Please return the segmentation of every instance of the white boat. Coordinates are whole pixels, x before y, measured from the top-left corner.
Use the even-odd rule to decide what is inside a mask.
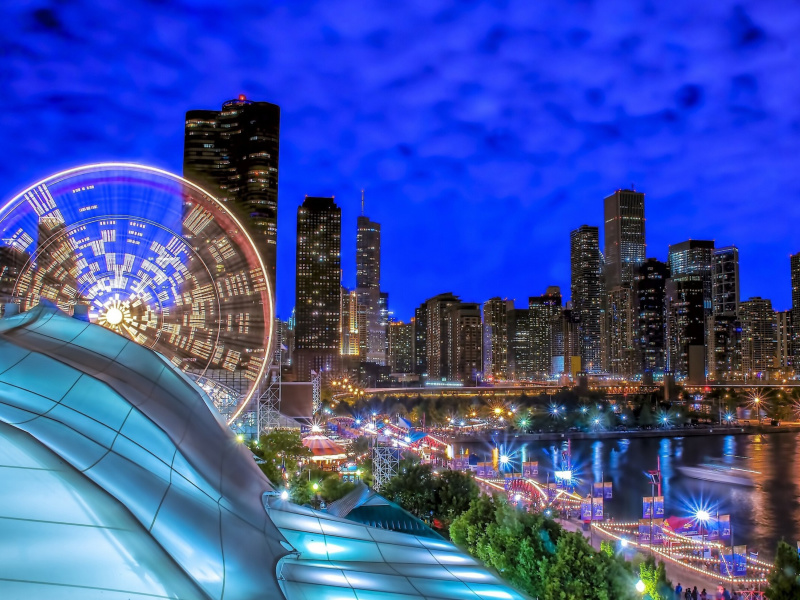
[[[758,474],[758,472],[722,464],[710,463],[707,463],[696,466],[680,466],[676,468],[684,475],[692,478],[721,483],[752,487],[755,485],[752,476]]]

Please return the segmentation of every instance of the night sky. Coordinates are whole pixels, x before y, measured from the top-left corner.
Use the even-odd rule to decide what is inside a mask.
[[[304,2],[172,0],[166,9],[156,2],[71,0],[59,2],[4,2],[0,38],[0,196],[9,197],[31,183],[65,167],[103,160],[130,160],[182,172],[183,113],[190,108],[215,108],[241,93],[282,106],[278,287],[278,313],[286,318],[294,302],[295,211],[305,195],[334,195],[343,210],[344,285],[354,285],[355,224],[362,187],[366,190],[367,214],[383,225],[383,284],[397,319],[407,319],[424,298],[449,290],[477,303],[497,295],[515,299],[520,306],[552,284],[569,296],[569,231],[582,224],[602,225],[602,199],[616,189],[633,185],[646,193],[648,255],[665,260],[668,244],[693,238],[740,246],[742,295],[769,297],[780,310],[790,307],[789,254],[800,250],[800,4],[796,0],[636,2],[632,0],[481,2],[390,1]]]

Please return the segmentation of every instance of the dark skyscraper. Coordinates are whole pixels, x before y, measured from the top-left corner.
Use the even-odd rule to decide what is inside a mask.
[[[339,365],[340,341],[341,255],[341,211],[332,198],[320,197],[306,197],[297,214],[296,289],[295,319],[296,375],[298,381],[309,381],[311,371],[336,371]]]
[[[427,351],[427,371],[429,379],[433,381],[445,380],[451,375],[453,358],[451,348],[449,308],[460,303],[460,299],[451,293],[445,293],[436,296],[426,301],[427,331],[426,339]]]
[[[448,334],[450,344],[449,375],[448,379],[452,381],[460,381],[464,383],[477,385],[481,373],[482,353],[481,343],[482,339],[481,314],[480,306],[476,303],[457,303],[447,308]]]
[[[602,325],[604,300],[602,296],[601,263],[599,244],[599,228],[584,225],[570,233],[571,259],[571,291],[573,315],[578,323],[582,371],[597,373],[602,371]]]
[[[768,379],[770,374],[775,368],[777,349],[777,319],[770,300],[759,297],[752,297],[740,304],[742,331],[742,370],[746,380]]]
[[[627,377],[633,375],[636,367],[635,352],[636,322],[633,312],[633,285],[634,275],[646,258],[645,232],[644,193],[629,190],[619,190],[605,198],[604,207],[604,249],[604,278],[607,295],[605,320],[607,324],[606,341],[607,347],[606,360],[610,373]]]
[[[698,275],[702,278],[703,292],[703,304],[706,315],[710,314],[712,309],[712,291],[714,276],[714,266],[713,262],[714,250],[714,241],[696,240],[689,240],[678,244],[670,245],[669,249],[668,260],[671,278],[676,280],[686,275]]]
[[[265,263],[274,295],[276,278],[276,265],[280,108],[272,103],[248,101],[243,95],[224,103],[221,111],[205,110],[191,110],[186,113],[184,147],[184,176],[202,187],[232,208],[248,229]]]
[[[678,378],[686,378],[689,383],[698,384],[705,382],[706,359],[705,340],[704,281],[702,274],[692,274],[669,279],[666,286],[667,308],[667,361],[669,370],[673,371]]]
[[[511,308],[507,314],[509,333],[509,369],[512,379],[519,381],[529,380],[532,376],[531,342],[530,309],[521,309]]]
[[[628,190],[619,190],[605,198],[604,208],[605,222],[605,249],[604,253],[606,285],[609,291],[616,287],[631,285],[637,268],[643,263],[646,257],[645,230],[644,193]]]
[[[413,372],[422,378],[427,376],[428,371],[427,348],[427,303],[423,302],[420,306],[415,309],[414,325],[413,352]]]
[[[414,323],[394,322],[389,324],[388,343],[388,363],[392,373],[411,373],[413,365],[413,343]]]
[[[790,256],[790,271],[792,291],[791,299],[792,323],[792,332],[793,344],[792,353],[793,357],[792,361],[795,368],[800,367],[800,252]]]
[[[737,315],[740,301],[739,266],[739,252],[737,246],[729,246],[714,250],[712,260],[713,271],[712,288],[712,312],[716,315]]]
[[[650,258],[645,261],[638,270],[635,281],[635,312],[638,326],[637,341],[638,370],[644,374],[662,374],[665,369],[665,321],[666,317],[665,288],[669,273],[667,264],[656,259]]]
[[[381,233],[380,224],[374,222],[362,214],[357,220],[356,255],[356,291],[359,299],[359,303],[365,307],[367,334],[367,351],[363,360],[382,365],[386,364],[386,324],[381,312],[380,270],[381,260]]]

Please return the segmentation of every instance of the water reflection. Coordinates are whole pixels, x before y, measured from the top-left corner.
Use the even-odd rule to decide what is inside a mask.
[[[666,515],[688,517],[701,505],[710,507],[712,513],[731,514],[736,544],[744,543],[764,556],[771,557],[778,540],[783,538],[791,544],[800,539],[800,493],[797,482],[800,477],[800,433],[776,433],[756,436],[718,436],[675,438],[648,438],[605,440],[576,440],[571,443],[573,465],[582,482],[577,491],[585,495],[593,481],[612,481],[614,498],[606,501],[606,515],[627,520],[640,518],[642,497],[651,495],[647,472],[656,469],[660,459]],[[753,487],[705,481],[688,477],[680,472],[679,466],[697,466],[710,458],[722,459],[725,463],[756,471]],[[561,443],[545,442],[527,442],[525,449],[528,460],[538,460],[540,464],[540,480],[551,478],[560,458]],[[477,443],[464,445],[472,452],[482,453],[485,446]]]

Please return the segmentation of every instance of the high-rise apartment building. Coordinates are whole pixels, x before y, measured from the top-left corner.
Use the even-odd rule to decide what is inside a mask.
[[[741,378],[742,364],[742,326],[736,314],[728,313],[713,314],[707,320],[708,379],[717,382],[733,381]]]
[[[800,252],[790,256],[790,272],[792,291],[792,303],[791,308],[792,312],[793,342],[793,348],[792,352],[793,358],[793,365],[796,367],[800,366]]]
[[[420,306],[415,309],[414,326],[413,353],[413,372],[422,378],[427,376],[428,371],[427,350],[427,325],[428,321],[427,314],[427,303],[423,302]]]
[[[386,314],[381,313],[382,306],[380,284],[381,246],[381,233],[380,224],[372,221],[362,214],[357,220],[356,253],[356,289],[359,299],[359,303],[365,306],[367,335],[367,349],[363,360],[381,365],[386,364],[386,330],[387,324]]]
[[[426,343],[427,367],[428,379],[432,381],[446,380],[450,376],[452,369],[452,356],[451,352],[449,308],[460,303],[460,299],[451,293],[445,293],[426,300],[426,312],[427,326]]]
[[[746,301],[740,303],[740,315],[742,326],[742,369],[744,376],[747,380],[766,379],[775,368],[775,359],[777,352],[777,319],[770,300],[759,297],[751,297]]]
[[[452,381],[460,381],[467,384],[477,385],[480,379],[482,363],[482,353],[481,346],[482,336],[481,313],[479,303],[464,303],[460,302],[449,306],[447,310],[448,328],[448,335],[450,343],[450,356],[449,360],[450,370],[447,378]]]
[[[645,231],[644,194],[630,190],[618,190],[604,200],[604,283],[607,295],[605,320],[606,324],[606,363],[610,373],[628,378],[634,374],[636,363],[635,342],[637,327],[633,304],[633,285],[635,273],[646,258]]]
[[[776,348],[775,367],[785,372],[789,371],[793,366],[793,331],[792,310],[776,311]]]
[[[739,267],[739,252],[737,246],[729,246],[713,250],[712,259],[712,312],[716,315],[734,315],[738,314],[740,298]]]
[[[280,118],[280,107],[271,103],[249,101],[242,95],[223,104],[221,110],[191,110],[186,113],[185,126],[183,171],[186,178],[202,187],[230,207],[248,229],[265,263],[274,295],[276,262]]]
[[[340,337],[341,263],[341,211],[332,197],[306,197],[297,214],[296,285],[295,320],[295,374],[298,381],[308,381],[312,370],[316,372],[335,372],[339,369]]]
[[[665,339],[666,321],[666,283],[669,276],[668,264],[650,257],[639,268],[635,277],[634,310],[637,322],[636,342],[637,358],[636,369],[644,375],[661,375],[665,369],[666,361]]]
[[[414,323],[394,322],[389,324],[388,333],[388,363],[392,373],[411,373],[413,370],[413,347]]]
[[[599,228],[591,226],[583,225],[570,233],[571,275],[571,296],[573,315],[578,322],[582,370],[591,373],[602,372],[602,340],[604,312],[604,298],[602,292],[601,258],[599,244]]]
[[[507,314],[509,333],[509,349],[508,353],[510,378],[516,381],[525,381],[531,379],[533,375],[531,344],[531,328],[530,309],[521,309],[511,308]]]
[[[508,355],[509,345],[508,311],[513,308],[513,301],[504,300],[496,296],[483,304],[483,377],[488,380],[501,381],[509,378],[509,359]]]
[[[530,339],[532,367],[533,375],[540,378],[549,377],[553,372],[554,340],[554,328],[559,327],[558,319],[561,313],[562,301],[560,290],[557,286],[550,286],[543,296],[533,296],[529,298]]]

